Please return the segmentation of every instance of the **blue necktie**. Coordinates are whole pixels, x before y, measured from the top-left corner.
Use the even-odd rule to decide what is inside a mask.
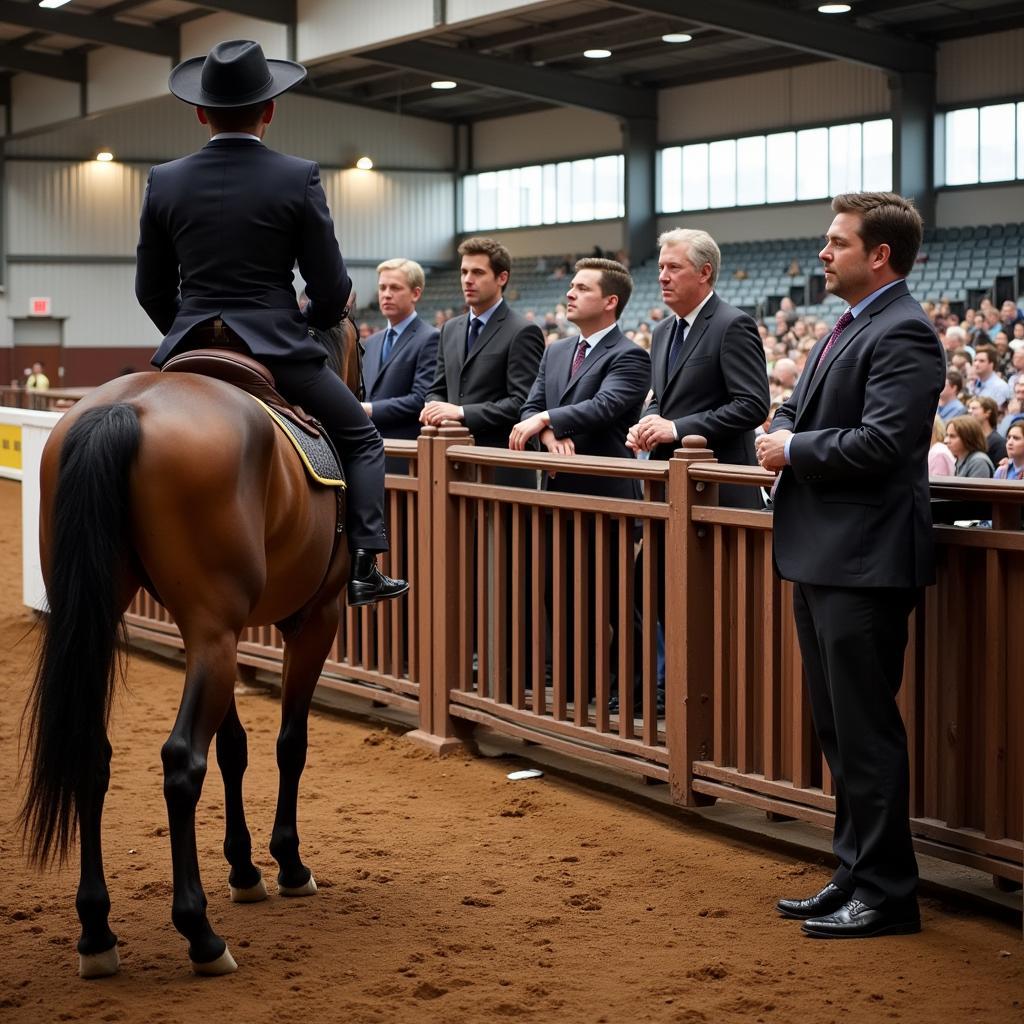
[[[478,318],[474,317],[470,321],[467,339],[467,345],[466,350],[468,355],[478,338],[483,326],[483,322]]]
[[[396,337],[396,333],[393,327],[388,327],[386,331],[381,354],[381,360],[382,364],[388,360]]]
[[[688,321],[682,317],[678,317],[670,344],[669,365],[668,371],[670,375],[675,369],[683,347],[685,331],[688,325]]]

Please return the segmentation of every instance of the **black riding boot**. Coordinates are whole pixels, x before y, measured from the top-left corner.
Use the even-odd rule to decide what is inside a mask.
[[[375,550],[357,549],[352,554],[352,568],[348,588],[348,606],[357,606],[397,597],[407,592],[410,586],[406,580],[393,579],[383,574],[377,567]]]

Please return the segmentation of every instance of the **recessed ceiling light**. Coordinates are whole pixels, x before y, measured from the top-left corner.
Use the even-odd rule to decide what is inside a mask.
[[[592,49],[588,49],[583,52],[584,56],[591,59],[602,59],[610,57],[612,55],[610,49],[594,48]]]
[[[818,5],[818,12],[824,14],[843,14],[848,13],[851,9],[851,5],[842,3],[829,3]]]
[[[686,43],[692,41],[692,35],[685,33],[670,33],[664,35],[661,37],[663,42],[673,44],[677,44]]]
[[[102,149],[96,153],[95,160],[101,162],[112,162],[114,159],[114,155],[110,150]]]
[[[432,89],[439,90],[448,90],[455,89],[457,85],[456,81],[444,80],[438,80],[430,83]]]
[[[357,160],[355,165],[357,169],[364,170],[372,170],[374,165],[372,159],[368,156],[362,156]]]
[[[54,9],[62,6],[71,1],[69,0],[39,0],[38,6],[42,8]]]

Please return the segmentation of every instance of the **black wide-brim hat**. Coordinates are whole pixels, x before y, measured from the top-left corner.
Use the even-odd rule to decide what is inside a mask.
[[[192,105],[215,109],[237,108],[268,101],[301,83],[306,77],[306,69],[300,64],[286,60],[266,58],[259,43],[248,40],[230,40],[216,44],[207,56],[188,59],[174,68],[169,77],[169,90],[178,98]]]

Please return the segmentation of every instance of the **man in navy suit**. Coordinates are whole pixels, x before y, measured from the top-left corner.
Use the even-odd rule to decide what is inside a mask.
[[[152,359],[160,367],[175,353],[208,345],[241,344],[272,371],[281,394],[319,418],[333,439],[350,486],[346,526],[353,557],[348,603],[363,604],[404,593],[409,585],[379,573],[375,553],[385,550],[383,443],[353,394],[325,364],[326,352],[310,334],[309,327],[330,328],[342,318],[351,288],[321,184],[317,164],[271,151],[261,141],[275,113],[274,98],[303,81],[307,71],[293,61],[267,60],[259,44],[244,39],[218,43],[205,58],[188,59],[173,70],[168,85],[175,96],[196,106],[199,122],[209,127],[211,139],[198,153],[151,169],[142,208],[137,256],[136,296],[165,338]],[[297,261],[310,302],[300,313],[293,285],[293,269]]]
[[[905,284],[922,240],[922,220],[911,202],[890,192],[838,195],[831,204],[836,214],[821,252],[827,289],[849,304],[830,335],[818,342],[790,399],[776,412],[770,432],[757,440],[760,465],[780,473],[774,500],[774,558],[779,575],[794,582],[794,612],[815,729],[835,782],[836,806],[833,848],[839,863],[830,883],[812,898],[779,900],[778,909],[785,916],[803,920],[803,932],[815,938],[854,938],[918,932],[917,871],[909,824],[909,771],[906,735],[897,702],[908,635],[908,618],[924,585],[934,582],[933,545],[927,466],[933,419],[945,372],[944,354],[934,330]]]
[[[722,301],[713,290],[722,263],[719,247],[708,233],[693,229],[675,229],[660,236],[659,279],[664,302],[674,314],[655,327],[651,346],[653,397],[644,417],[630,431],[626,443],[635,451],[650,451],[653,459],[668,459],[686,434],[703,435],[720,463],[755,465],[754,435],[768,414],[770,399],[766,361],[755,323],[746,313]],[[724,485],[719,489],[720,504],[758,509],[763,506],[756,488]]]
[[[424,272],[419,264],[409,259],[399,258],[382,262],[377,268],[379,308],[388,321],[388,327],[372,335],[365,341],[362,367],[365,396],[363,407],[383,437],[414,440],[419,434],[419,415],[432,382],[435,368],[439,331],[419,318],[415,309],[425,284]],[[391,459],[386,468],[392,472],[405,472],[408,466],[403,460]]]
[[[623,336],[617,322],[632,292],[632,280],[625,266],[607,259],[588,258],[577,261],[575,274],[567,294],[567,318],[580,330],[580,336],[552,343],[544,351],[536,381],[521,412],[521,421],[510,431],[509,448],[523,451],[535,436],[552,453],[569,456],[592,455],[616,458],[633,458],[625,443],[626,430],[637,420],[650,387],[650,358],[647,352]],[[554,477],[545,473],[543,485],[547,490],[616,498],[640,498],[640,488],[637,480],[558,472]],[[597,623],[592,592],[585,611],[575,608],[573,586],[569,583],[566,621],[576,626],[579,614],[586,614],[592,626],[588,634],[609,640],[617,629],[619,587],[610,587],[607,622]],[[576,688],[574,646],[570,637],[552,637],[552,644],[566,644],[570,694],[593,691],[594,645],[590,644],[586,661],[586,680]],[[608,559],[611,580],[618,577],[620,553],[632,561],[632,549],[620,552],[617,529],[610,529]],[[589,577],[594,580],[593,562],[599,553],[594,550],[592,524],[588,530]],[[571,545],[566,567],[569,580],[575,575]],[[553,589],[549,578],[547,587],[549,612]],[[619,659],[612,653],[611,664],[616,667]],[[634,644],[634,654],[640,654],[640,644]],[[636,679],[629,680],[630,688],[636,688]]]

